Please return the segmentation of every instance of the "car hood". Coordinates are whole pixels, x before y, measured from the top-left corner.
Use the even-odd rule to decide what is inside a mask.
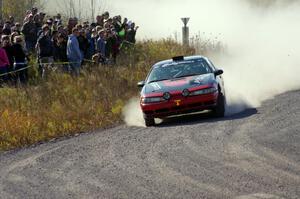
[[[185,77],[172,80],[168,80],[150,83],[151,84],[146,84],[144,88],[144,94],[157,93],[167,92],[178,91],[183,91],[181,90],[197,87],[204,85],[212,84],[216,81],[213,73],[209,73],[211,74],[206,74],[202,75]]]

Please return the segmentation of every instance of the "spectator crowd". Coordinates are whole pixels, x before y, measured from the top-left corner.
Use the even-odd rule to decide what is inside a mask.
[[[10,82],[17,82],[26,83],[28,80],[28,63],[32,54],[36,55],[39,68],[39,74],[43,77],[47,68],[51,68],[55,64],[63,65],[63,70],[70,72],[75,75],[79,75],[82,65],[85,60],[92,60],[104,64],[111,63],[115,63],[118,55],[124,44],[128,45],[135,44],[136,40],[135,38],[138,27],[135,23],[119,16],[111,17],[108,11],[96,17],[96,22],[90,24],[87,20],[81,24],[77,18],[70,18],[65,24],[60,13],[53,17],[46,17],[46,13],[40,12],[37,8],[33,8],[27,12],[23,22],[16,22],[13,16],[10,16],[8,20],[0,23],[0,77],[1,83]]]

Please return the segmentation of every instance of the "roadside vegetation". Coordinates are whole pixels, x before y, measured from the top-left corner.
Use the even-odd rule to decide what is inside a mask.
[[[41,80],[36,77],[37,72],[36,68],[31,68],[31,80],[29,85],[16,88],[14,87],[4,87],[0,89],[0,151],[23,147],[37,143],[50,140],[54,138],[76,134],[82,132],[88,132],[96,129],[109,127],[118,124],[122,122],[122,111],[123,107],[130,98],[138,94],[137,82],[144,79],[149,69],[155,62],[179,55],[189,55],[194,54],[194,49],[185,47],[170,40],[162,40],[160,41],[148,41],[140,42],[125,53],[119,56],[118,64],[114,66],[98,66],[94,64],[90,64],[85,66],[81,76],[76,78],[64,73],[58,72],[53,72],[47,76],[47,80]]]

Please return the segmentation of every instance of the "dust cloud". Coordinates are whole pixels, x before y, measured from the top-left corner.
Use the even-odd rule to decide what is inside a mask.
[[[231,25],[232,31],[230,36],[228,31],[224,37],[227,47],[227,54],[219,56],[216,61],[225,71],[224,75],[226,84],[228,104],[227,110],[228,114],[240,112],[247,107],[259,107],[264,100],[269,99],[281,93],[292,90],[300,89],[300,81],[299,77],[300,69],[300,58],[297,53],[300,53],[300,40],[299,36],[300,30],[299,22],[300,16],[299,10],[300,6],[299,3],[293,3],[288,5],[284,5],[278,1],[272,7],[262,8],[247,7],[247,3],[241,5],[235,19]]]
[[[259,107],[264,100],[270,99],[281,93],[293,90],[300,89],[300,56],[297,54],[300,53],[300,5],[299,1],[291,1],[291,3],[286,3],[286,1],[274,1],[266,7],[254,5],[245,0],[228,0],[224,1],[218,0],[191,0],[181,1],[177,0],[151,1],[139,0],[138,6],[147,7],[143,12],[132,4],[126,10],[131,13],[135,10],[140,11],[139,19],[142,29],[140,33],[144,38],[159,38],[171,35],[174,29],[180,30],[181,24],[179,18],[185,16],[190,16],[191,20],[189,24],[192,34],[200,33],[200,36],[218,35],[221,42],[226,45],[226,52],[221,54],[216,54],[212,52],[206,55],[212,59],[212,60],[218,68],[224,69],[224,75],[228,107],[227,108],[227,114],[232,114],[240,112],[251,107]],[[133,117],[137,117],[138,106],[135,106],[136,110],[130,108],[130,114],[124,114],[126,121]],[[135,125],[134,121],[128,125]]]
[[[139,102],[139,98],[132,98],[127,104],[124,108],[123,110],[123,114],[124,120],[128,126],[138,126],[143,127],[145,126],[143,116],[143,114],[141,110]]]

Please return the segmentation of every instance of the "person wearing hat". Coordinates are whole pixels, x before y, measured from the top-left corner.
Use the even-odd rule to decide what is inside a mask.
[[[53,33],[52,33],[54,29],[55,31],[54,22],[52,18],[49,18],[46,22],[47,26],[48,24],[49,30],[49,34],[52,36]]]
[[[34,7],[31,9],[31,12],[34,17],[38,12],[38,8]]]
[[[57,26],[62,25],[62,21],[61,17],[62,19],[61,14],[58,13],[55,17],[55,20],[54,20],[57,25]]]
[[[38,54],[38,57],[40,65],[40,73],[41,77],[44,77],[45,73],[45,69],[48,67],[51,67],[54,61],[53,58],[53,44],[52,39],[50,35],[50,29],[48,25],[46,23],[42,28],[42,32],[37,42],[37,46],[36,46]]]
[[[36,25],[34,21],[34,17],[31,13],[28,18],[28,19],[27,23],[26,21],[21,30],[21,31],[25,37],[25,41],[27,50],[30,52],[32,52],[34,49],[37,39],[37,29]]]
[[[109,12],[107,11],[105,12],[104,12],[102,16],[103,16],[104,20],[108,20],[110,16]]]
[[[42,24],[44,24],[46,15],[47,14],[43,12],[39,12],[41,13],[37,14],[39,19],[39,22]]]

